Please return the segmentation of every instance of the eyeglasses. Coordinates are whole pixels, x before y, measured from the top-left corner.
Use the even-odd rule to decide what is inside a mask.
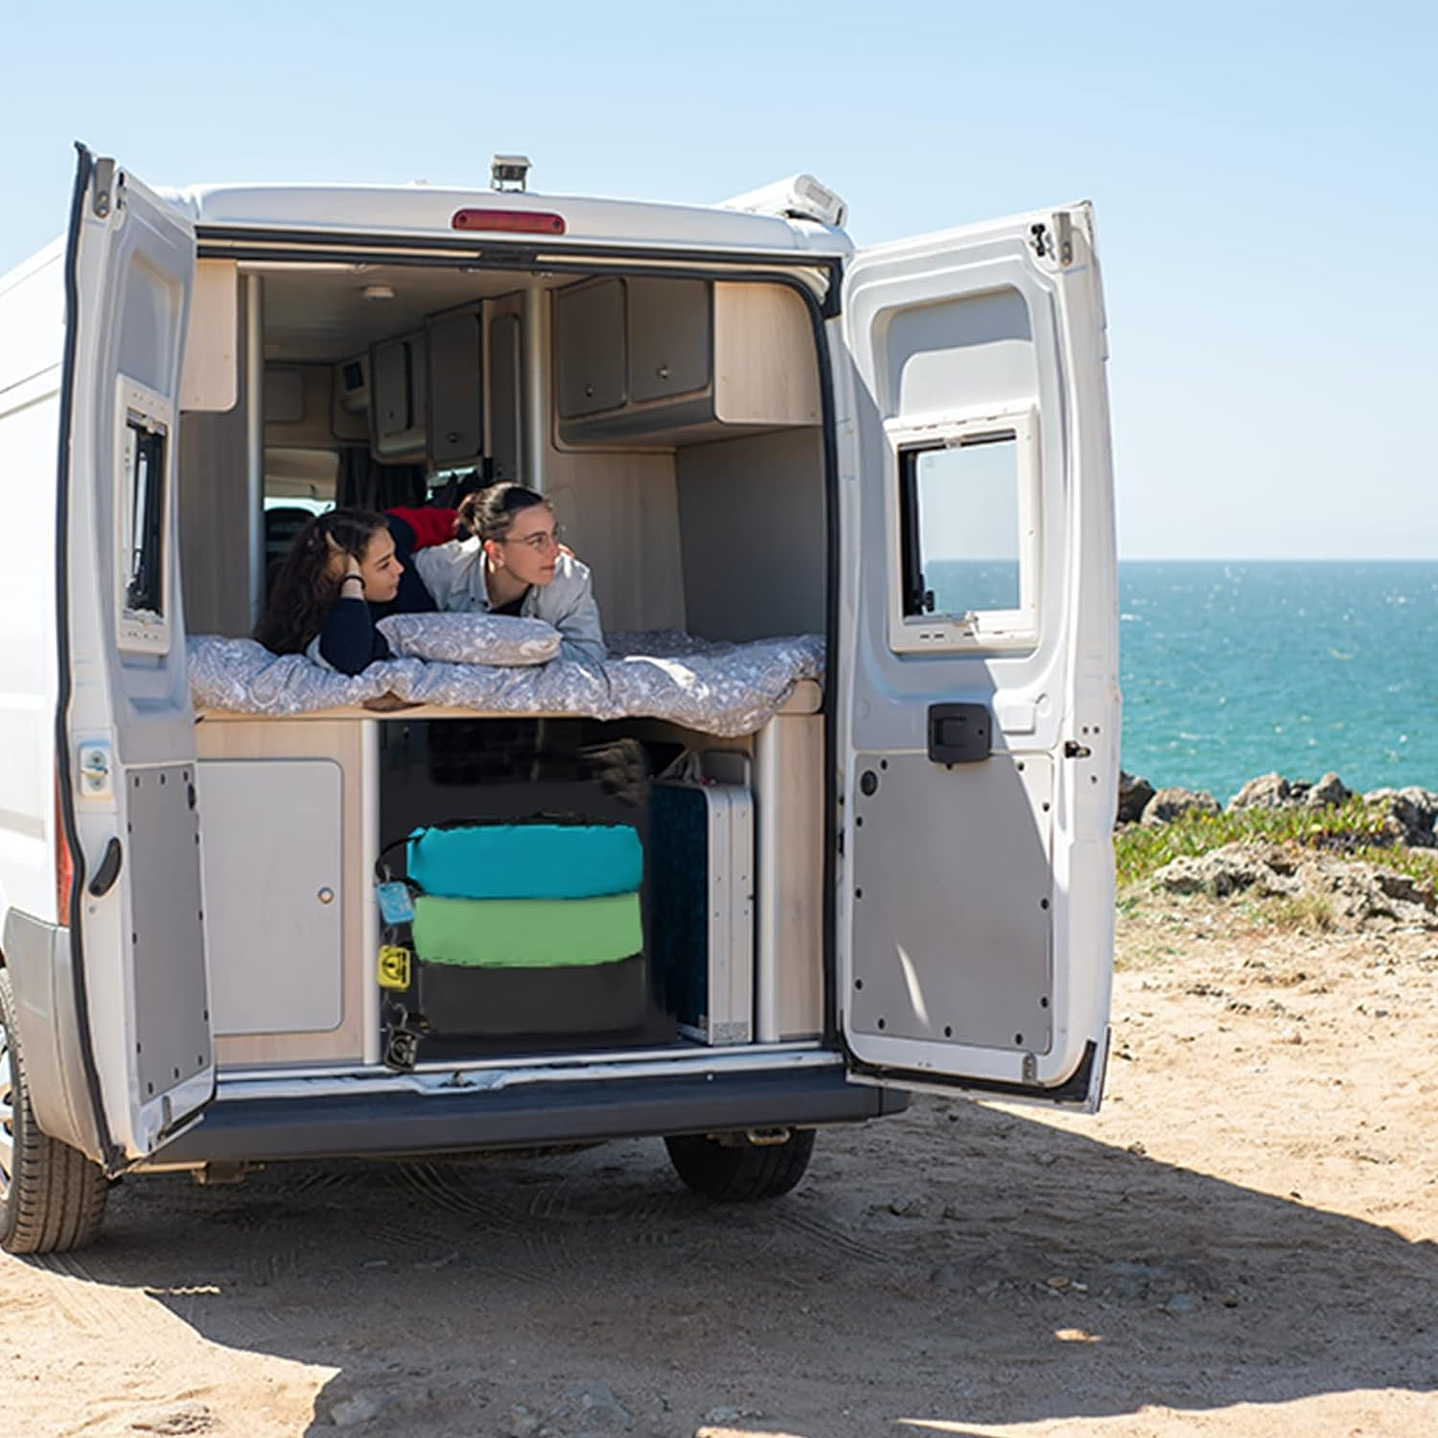
[[[541,554],[552,548],[556,550],[561,547],[564,535],[563,526],[556,526],[552,532],[539,532],[514,539],[506,538],[501,542],[524,544],[533,551]]]

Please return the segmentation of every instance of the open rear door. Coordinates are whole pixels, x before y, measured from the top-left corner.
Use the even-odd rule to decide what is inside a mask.
[[[59,515],[61,820],[73,854],[74,874],[69,910],[71,940],[83,986],[81,1035],[102,1120],[106,1166],[113,1171],[154,1150],[195,1116],[213,1095],[215,1081],[206,964],[195,776],[194,722],[187,680],[175,513],[178,399],[195,248],[193,225],[116,165],[81,150],[71,222],[63,405]]]
[[[842,1029],[854,1078],[911,1088],[956,1087],[1097,1107],[1106,1055],[1113,926],[1112,832],[1118,769],[1117,623],[1111,465],[1104,372],[1104,318],[1089,206],[1079,205],[859,251],[845,274],[841,323],[852,360],[852,390],[839,396],[841,557],[837,731],[842,799],[837,938]]]

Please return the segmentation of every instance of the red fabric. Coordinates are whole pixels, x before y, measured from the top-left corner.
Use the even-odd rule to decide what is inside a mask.
[[[419,549],[443,543],[455,537],[454,526],[458,513],[457,509],[433,507],[413,508],[396,507],[385,511],[409,524],[415,535],[414,549]]]

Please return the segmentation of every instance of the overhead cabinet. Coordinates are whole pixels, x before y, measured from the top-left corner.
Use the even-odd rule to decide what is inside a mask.
[[[480,312],[471,309],[430,319],[423,332],[375,345],[369,353],[369,395],[374,453],[383,462],[427,462],[432,468],[460,468],[477,464],[484,452]]]
[[[818,425],[820,416],[814,336],[807,308],[795,291],[777,284],[632,277],[585,282],[557,292],[554,311],[555,390],[559,439],[569,444],[622,442],[631,447],[661,447],[789,426]]]

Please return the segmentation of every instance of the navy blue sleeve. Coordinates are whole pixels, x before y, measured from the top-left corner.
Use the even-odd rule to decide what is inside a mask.
[[[353,676],[375,661],[391,657],[391,651],[384,637],[374,626],[370,605],[361,598],[341,598],[332,607],[321,632],[319,650],[326,662],[340,672]]]

